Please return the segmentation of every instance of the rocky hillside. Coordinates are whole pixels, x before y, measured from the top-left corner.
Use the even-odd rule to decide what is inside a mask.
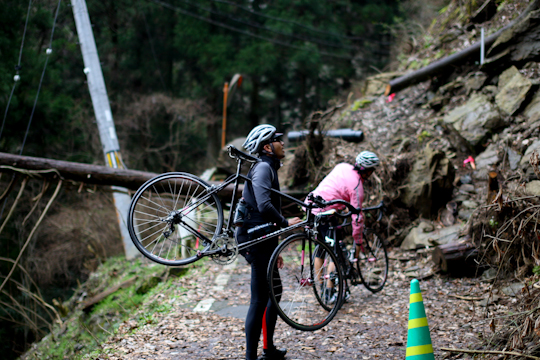
[[[357,91],[350,93],[346,102],[325,113],[316,113],[306,123],[307,128],[318,129],[351,128],[364,131],[365,140],[358,144],[320,138],[314,133],[304,145],[298,147],[289,166],[288,185],[312,189],[338,162],[351,161],[360,150],[373,150],[384,160],[382,166],[367,185],[367,204],[373,205],[386,195],[392,200],[392,215],[387,218],[381,230],[385,232],[389,243],[409,250],[439,246],[461,246],[474,256],[469,273],[478,274],[485,270],[495,280],[512,279],[526,285],[522,288],[531,296],[519,304],[522,310],[532,309],[528,303],[538,295],[540,267],[540,234],[537,229],[540,205],[539,155],[540,149],[540,1],[503,1],[488,0],[484,1],[452,1],[442,10],[423,37],[410,42],[407,53],[402,53],[395,71],[374,76],[357,85]],[[496,337],[499,348],[527,348],[532,353],[536,352],[530,342],[539,340],[535,330],[540,328],[540,318],[536,308],[500,331]],[[448,66],[435,71],[425,80],[396,92],[384,94],[400,77],[418,73],[423,67],[452,58],[459,58]],[[482,65],[479,50],[465,53],[481,39],[482,27],[485,39],[490,40]],[[436,272],[441,263],[432,263]]]
[[[315,113],[307,122],[307,127],[323,130],[346,127],[364,131],[365,141],[356,145],[340,140],[320,138],[315,134],[296,149],[294,158],[288,163],[287,185],[311,189],[339,162],[352,160],[360,150],[368,149],[377,152],[383,160],[383,165],[368,184],[369,204],[377,203],[385,195],[391,197],[395,215],[387,229],[391,243],[412,248],[421,244],[402,243],[410,229],[404,230],[408,223],[418,223],[420,219],[433,221],[435,227],[450,227],[456,224],[461,231],[452,240],[458,237],[478,241],[488,231],[477,228],[485,219],[476,216],[489,211],[488,225],[495,234],[512,212],[506,207],[520,207],[535,200],[534,196],[540,195],[536,151],[540,146],[540,95],[539,52],[534,50],[540,42],[540,24],[539,1],[452,1],[433,22],[416,52],[409,54],[396,71],[371,77],[357,87],[363,91],[350,93],[346,103],[324,113]],[[414,73],[420,63],[426,65],[441,59],[448,54],[461,51],[480,39],[480,29],[484,27],[486,36],[507,27],[486,51],[485,63],[479,64],[479,54],[454,64],[451,71],[438,72],[428,80],[389,95],[383,95],[387,82],[404,74]],[[526,264],[517,262],[511,271]],[[426,239],[422,245],[434,245]]]

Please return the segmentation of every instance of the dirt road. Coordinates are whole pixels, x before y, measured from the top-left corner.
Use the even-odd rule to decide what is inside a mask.
[[[424,278],[420,283],[436,358],[468,359],[468,355],[443,352],[440,347],[464,349],[479,341],[479,337],[490,335],[489,320],[485,320],[485,316],[506,313],[507,307],[504,303],[516,302],[514,298],[500,295],[497,303],[489,305],[486,312],[485,303],[489,303],[493,296],[489,294],[489,285],[478,279],[454,279],[431,273],[431,265],[428,252],[421,253],[392,250],[391,255],[391,270],[387,284],[382,292],[373,295],[360,285],[352,288],[352,297],[328,326],[315,332],[303,332],[292,329],[279,318],[274,343],[289,350],[287,359],[404,359],[407,340],[407,330],[410,284],[410,280],[415,277]],[[178,289],[174,293],[155,297],[158,304],[170,304],[172,311],[156,312],[152,323],[142,326],[133,321],[123,324],[115,338],[105,344],[102,359],[244,359],[244,318],[249,302],[249,266],[242,258],[234,264],[223,267],[208,261],[209,267],[196,268],[187,276],[177,280]]]

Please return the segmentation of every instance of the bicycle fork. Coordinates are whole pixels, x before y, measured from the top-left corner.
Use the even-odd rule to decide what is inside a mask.
[[[302,278],[300,279],[296,276],[297,280],[301,287],[306,287],[311,286],[314,284],[314,280],[312,275],[313,273],[313,265],[310,261],[310,270],[308,274],[307,273],[307,278],[303,277]],[[300,269],[300,274],[303,276],[304,272],[305,264],[305,255],[306,257],[305,250],[305,239],[303,239],[302,242],[301,260]],[[309,242],[309,253],[310,259],[312,254],[311,247],[311,242]]]

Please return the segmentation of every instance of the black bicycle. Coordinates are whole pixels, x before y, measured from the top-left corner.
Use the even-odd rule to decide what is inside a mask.
[[[318,229],[326,228],[324,242],[332,248],[337,258],[344,277],[345,284],[344,291],[348,292],[349,284],[354,286],[362,283],[371,293],[381,292],[387,280],[389,265],[387,250],[384,241],[373,228],[364,228],[362,241],[357,252],[355,245],[349,250],[343,238],[344,229],[352,224],[346,220],[352,214],[358,214],[360,211],[345,201],[339,200],[338,203],[348,208],[350,212],[345,214],[333,209],[317,214],[316,219]],[[318,284],[318,299],[323,307],[329,307],[337,301],[336,293],[333,282],[320,280]],[[377,223],[381,220],[386,209],[384,199],[376,206],[363,208],[362,212],[367,213],[378,210]],[[314,259],[315,264],[321,264],[321,260]],[[343,302],[347,294],[343,294]]]
[[[228,178],[221,185],[212,185],[192,174],[177,172],[163,174],[149,180],[141,186],[133,197],[128,216],[128,230],[135,245],[142,254],[151,260],[161,264],[172,266],[186,265],[207,257],[220,264],[226,264],[235,260],[240,250],[294,230],[299,232],[289,236],[276,248],[269,265],[269,280],[272,300],[276,304],[280,317],[287,323],[297,329],[310,331],[320,329],[331,321],[339,309],[338,304],[322,306],[317,299],[316,279],[327,279],[333,282],[337,292],[339,304],[343,295],[344,278],[341,267],[331,267],[340,260],[325,242],[317,239],[315,217],[311,212],[314,207],[330,205],[334,202],[307,204],[277,190],[269,189],[306,209],[306,220],[292,226],[275,231],[239,245],[235,241],[232,226],[233,211],[229,212],[228,221],[224,226],[223,208],[217,194],[232,184],[231,209],[235,208],[236,196],[240,179],[247,181],[252,181],[240,172],[243,162],[254,163],[260,160],[229,146],[229,155],[238,162],[236,173]],[[319,254],[325,261],[324,265],[316,268],[313,262],[313,255],[316,248],[320,249]]]

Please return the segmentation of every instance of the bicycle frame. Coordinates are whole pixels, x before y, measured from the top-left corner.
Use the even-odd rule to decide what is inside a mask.
[[[348,222],[345,219],[342,223],[334,225],[329,226],[328,232],[334,242],[328,244],[333,250],[336,256],[341,264],[343,273],[346,279],[354,280],[351,277],[351,271],[353,264],[347,259],[343,253],[340,243],[344,239],[338,239],[338,230],[350,225],[352,225],[352,222]],[[384,210],[384,201],[381,201],[378,205],[370,207],[363,208],[361,212],[374,211],[379,211],[377,218],[377,222],[381,220],[383,215]],[[362,251],[364,251],[364,244],[361,244]],[[338,218],[339,218],[339,215],[334,215]],[[332,219],[328,219],[327,221],[332,221]]]
[[[233,234],[232,226],[233,210],[237,202],[237,196],[239,180],[244,180],[244,185],[252,180],[240,173],[244,161],[241,156],[238,156],[236,173],[230,176],[221,184],[211,186],[207,195],[199,199],[194,203],[189,206],[188,210],[184,209],[185,213],[189,213],[189,208],[195,208],[207,200],[212,194],[216,194],[223,190],[233,183],[232,197],[229,215],[226,223],[220,234],[224,234],[232,238]],[[242,250],[267,240],[281,235],[292,230],[308,226],[312,223],[311,218],[311,210],[314,205],[308,204],[280,191],[273,189],[269,189],[273,192],[292,201],[306,209],[307,216],[305,220],[297,224],[283,228],[271,233],[249,241],[238,245],[238,250]],[[211,243],[213,239],[209,239],[195,230],[188,226],[188,230],[195,235],[203,239],[207,242]],[[221,250],[208,251],[208,247],[198,254],[199,257],[209,256],[217,253]]]

